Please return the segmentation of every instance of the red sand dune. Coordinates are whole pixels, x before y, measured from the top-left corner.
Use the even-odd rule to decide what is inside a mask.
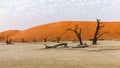
[[[94,34],[96,25],[97,25],[96,21],[60,21],[62,22],[58,22],[46,24],[30,28],[31,29],[27,29],[22,31],[7,31],[0,33],[1,36],[9,36],[12,40],[17,41],[21,41],[21,39],[25,39],[27,41],[33,41],[31,40],[36,39],[38,41],[42,41],[45,39],[43,38],[47,38],[50,41],[56,40],[56,37],[60,36],[63,41],[74,40],[74,39],[78,40],[77,39],[74,33],[70,31],[66,30],[66,29],[70,28],[74,29],[75,25],[77,25],[82,28],[82,39],[85,40],[92,39]],[[119,40],[120,38],[120,22],[102,22],[102,25],[106,25],[104,26],[106,27],[102,28],[101,32],[109,32],[109,34],[107,34],[101,37],[101,39],[112,40]]]
[[[2,33],[1,31],[0,36],[6,37],[10,37],[14,36],[19,33],[21,32],[18,30],[8,30],[3,32]]]
[[[0,35],[0,42],[6,41],[5,40],[8,36],[10,39],[13,35],[14,36],[20,32],[19,30],[6,30],[8,31],[1,32]]]

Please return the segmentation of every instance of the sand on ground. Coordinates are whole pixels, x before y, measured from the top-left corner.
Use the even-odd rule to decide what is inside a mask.
[[[87,48],[68,48],[44,49],[43,41],[36,44],[32,43],[16,43],[12,45],[10,45],[0,44],[0,68],[120,68],[120,42],[118,41],[99,41],[97,46],[95,46],[91,45],[91,42],[84,41],[90,46]],[[73,42],[68,42],[69,46],[75,46],[79,43]],[[49,45],[53,45],[57,43],[51,42],[46,43]]]

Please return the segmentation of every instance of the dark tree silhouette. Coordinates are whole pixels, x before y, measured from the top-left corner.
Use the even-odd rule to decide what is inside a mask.
[[[97,44],[97,40],[102,36],[108,33],[109,32],[105,32],[103,33],[99,31],[105,26],[103,25],[101,25],[100,19],[97,19],[97,25],[96,29],[93,40],[92,44],[95,45]]]
[[[12,40],[10,39],[8,38],[10,37],[6,37],[6,44],[8,45],[12,44]]]
[[[23,43],[25,43],[26,42],[24,38],[22,38],[21,41]]]
[[[79,41],[80,45],[84,45],[83,44],[81,36],[82,29],[78,27],[78,24],[77,26],[76,24],[75,29],[70,29],[72,28],[66,29],[71,31],[74,32],[77,37]]]
[[[33,41],[36,45],[37,40],[35,39],[33,39]]]
[[[60,43],[61,37],[59,36],[57,37],[56,38],[57,43]]]
[[[44,42],[47,43],[47,38],[44,38]]]
[[[10,38],[6,37],[6,42],[7,46],[9,43],[9,39]]]

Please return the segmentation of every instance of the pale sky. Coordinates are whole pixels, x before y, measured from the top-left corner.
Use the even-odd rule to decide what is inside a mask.
[[[0,0],[0,31],[8,30],[13,29],[24,29],[35,26],[47,23],[60,21],[69,20],[79,20],[77,21],[84,20],[96,20],[94,19],[99,18],[103,20],[104,21],[120,21],[120,0]]]

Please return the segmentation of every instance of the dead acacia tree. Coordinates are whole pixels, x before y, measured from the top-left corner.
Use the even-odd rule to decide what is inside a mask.
[[[6,37],[6,42],[7,46],[9,43],[9,39],[10,38]]]
[[[21,40],[22,43],[25,43],[25,39],[23,37]]]
[[[6,44],[8,45],[12,44],[12,40],[10,39],[8,38],[10,37],[6,37]]]
[[[33,41],[36,45],[37,40],[35,39],[33,39]]]
[[[47,43],[47,38],[44,38],[44,42]]]
[[[56,38],[57,43],[60,43],[61,37],[59,36],[57,37]]]
[[[99,31],[105,26],[103,25],[101,25],[100,19],[97,19],[97,25],[94,36],[92,44],[95,45],[97,44],[97,40],[102,36],[108,33],[109,32],[105,32],[103,33]]]
[[[82,39],[81,35],[82,29],[78,27],[78,24],[77,26],[76,24],[75,29],[70,29],[72,28],[66,29],[71,31],[74,32],[77,37],[79,41],[80,45],[83,45]]]

